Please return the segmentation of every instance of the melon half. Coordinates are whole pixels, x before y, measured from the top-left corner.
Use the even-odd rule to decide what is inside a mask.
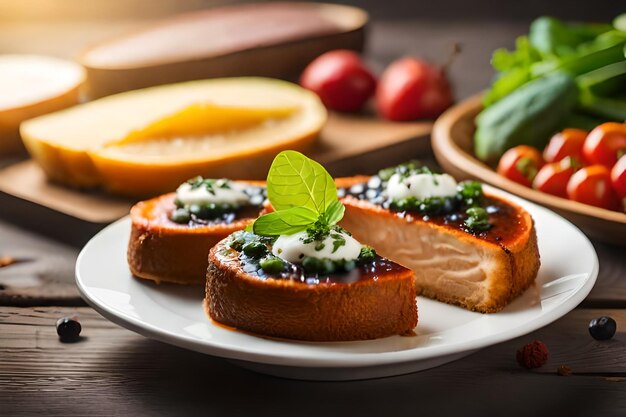
[[[85,79],[85,71],[81,66],[71,62],[51,57],[35,55],[0,55],[0,156],[24,151],[19,136],[19,125],[24,120],[72,106],[79,102],[79,89]]]
[[[78,187],[102,187],[114,193],[135,196],[155,195],[173,190],[181,183],[197,175],[216,178],[249,179],[263,179],[275,154],[287,148],[305,150],[324,125],[328,114],[316,95],[292,83],[264,78],[245,77],[204,80],[155,87],[121,93],[22,123],[21,134],[27,149],[52,180]]]

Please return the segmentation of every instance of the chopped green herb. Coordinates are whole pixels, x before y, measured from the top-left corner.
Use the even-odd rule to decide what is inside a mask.
[[[190,221],[191,217],[190,213],[187,209],[183,208],[176,208],[172,213],[170,217],[170,219],[174,222],[182,224],[186,224]]]
[[[267,273],[272,274],[276,274],[283,271],[285,265],[284,261],[280,258],[275,256],[269,256],[262,259],[259,263],[260,267]]]
[[[378,176],[384,181],[388,181],[394,174],[399,174],[401,177],[406,178],[412,175],[419,174],[431,174],[434,172],[427,167],[423,166],[419,161],[411,161],[399,165],[395,167],[386,168],[378,172]]]
[[[326,258],[322,259],[317,258],[308,256],[305,256],[302,261],[302,266],[305,271],[313,273],[322,274],[330,274],[336,271],[334,262],[331,260]]]
[[[376,256],[376,254],[375,250],[371,247],[367,246],[363,246],[361,249],[358,259],[359,263],[365,263],[370,262],[374,260]]]
[[[264,255],[268,252],[266,245],[258,241],[251,241],[242,246],[242,250],[246,255],[251,257],[258,258]]]
[[[475,181],[466,181],[458,184],[457,190],[457,194],[467,207],[477,206],[482,204],[483,198],[482,183]]]
[[[333,241],[333,248],[332,253],[334,253],[341,247],[346,245],[346,240],[340,234],[336,233],[331,233],[331,237]]]
[[[472,207],[466,210],[467,218],[464,223],[467,228],[473,232],[487,230],[493,226],[489,223],[488,214],[486,210],[480,207]]]

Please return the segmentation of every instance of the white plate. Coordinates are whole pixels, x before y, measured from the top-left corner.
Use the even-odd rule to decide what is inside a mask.
[[[203,288],[160,284],[133,278],[128,270],[126,253],[131,221],[125,218],[105,228],[86,245],[78,257],[76,268],[77,284],[84,299],[105,317],[118,324],[148,337],[195,351],[231,359],[240,365],[261,372],[291,378],[333,380],[361,379],[402,374],[430,368],[464,356],[476,350],[529,333],[558,319],[577,306],[591,290],[598,274],[598,260],[592,244],[576,227],[553,212],[505,193],[488,188],[494,193],[502,194],[524,206],[533,216],[537,228],[541,265],[536,284],[499,313],[486,315],[418,297],[419,323],[414,337],[395,336],[371,341],[320,343],[304,342],[257,337],[216,326],[205,317],[202,306]]]

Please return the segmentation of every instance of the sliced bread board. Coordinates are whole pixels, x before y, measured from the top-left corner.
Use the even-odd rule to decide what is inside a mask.
[[[59,225],[48,225],[50,235],[66,239],[69,228],[75,234],[79,228],[78,238],[71,241],[81,242],[106,225],[126,215],[134,200],[112,196],[100,191],[88,191],[69,188],[48,181],[40,167],[33,160],[25,160],[4,166],[0,171],[0,216],[14,221],[24,226],[42,229],[40,224],[54,217]],[[433,122],[423,121],[399,123],[382,120],[371,114],[358,115],[330,113],[328,122],[308,153],[310,157],[320,162],[335,176],[344,176],[375,173],[379,169],[414,158],[430,157],[430,134]]]

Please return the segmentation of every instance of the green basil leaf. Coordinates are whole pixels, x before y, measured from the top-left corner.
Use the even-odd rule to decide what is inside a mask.
[[[333,225],[338,223],[342,219],[344,215],[345,207],[339,200],[334,200],[325,211],[325,217],[329,225]]]
[[[318,214],[310,209],[305,207],[293,207],[288,209],[278,211],[266,214],[256,219],[253,225],[253,230],[255,234],[266,236],[289,235],[305,230],[311,224],[317,220]]]
[[[268,173],[267,180],[267,187],[268,197],[275,210],[280,211],[296,207],[302,207],[314,211],[319,215],[323,214],[332,203],[337,200],[337,193],[334,180],[320,164],[295,151],[283,151],[276,156]]]

